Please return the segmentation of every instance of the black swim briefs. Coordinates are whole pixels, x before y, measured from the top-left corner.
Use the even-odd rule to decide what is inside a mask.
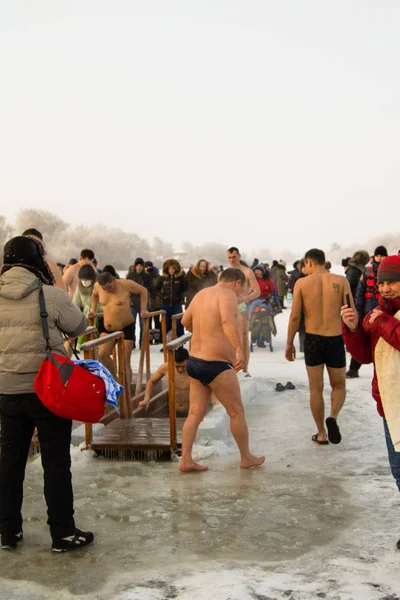
[[[224,361],[209,361],[191,356],[189,357],[186,364],[186,369],[187,373],[190,377],[199,381],[205,386],[209,385],[214,379],[224,371],[233,368],[232,364]]]
[[[311,367],[325,364],[327,366],[333,368],[342,368],[346,366],[346,359],[343,335],[335,336],[324,336],[307,333],[305,334],[304,349],[305,364]]]
[[[135,325],[136,324],[132,323],[127,326],[122,329],[122,330],[124,334],[124,339],[129,341],[133,341],[134,339],[135,329]],[[104,333],[110,334],[115,332],[111,331],[110,331],[105,328],[104,323],[104,318],[102,318],[98,320],[98,328],[99,334]]]

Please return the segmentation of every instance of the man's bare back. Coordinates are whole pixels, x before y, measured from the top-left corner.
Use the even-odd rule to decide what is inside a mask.
[[[97,282],[94,287],[93,294],[98,295],[100,304],[102,305],[104,316],[104,326],[107,331],[118,331],[123,329],[134,322],[130,307],[130,296],[131,290],[130,282],[123,280],[115,280],[116,292],[109,292],[104,289]]]
[[[310,407],[318,432],[312,436],[312,441],[318,444],[340,443],[342,437],[336,420],[346,398],[345,378],[346,357],[342,333],[341,316],[341,308],[346,302],[344,296],[348,293],[352,302],[349,284],[345,277],[329,273],[325,267],[326,261],[324,251],[317,249],[311,249],[305,255],[305,269],[308,277],[298,280],[295,286],[291,313],[289,322],[285,355],[286,359],[291,362],[295,360],[296,352],[293,342],[295,335],[298,330],[303,310],[305,317],[305,327],[304,356],[310,387]],[[330,416],[325,420],[325,408],[323,396],[323,375],[325,366],[328,370],[331,389],[331,407]],[[328,431],[328,440],[325,428],[325,423]]]
[[[347,278],[324,271],[311,274],[307,277],[298,280],[296,284],[296,291],[301,294],[302,304],[305,316],[305,325],[307,333],[324,336],[334,336],[341,335],[342,331],[340,311],[342,306],[345,302],[345,292],[347,291],[346,280]]]
[[[230,290],[217,285],[203,290],[197,294],[192,301],[188,309],[193,317],[193,325],[192,323],[193,336],[191,342],[191,356],[207,360],[225,361],[233,364],[235,361],[235,349],[230,342],[224,333],[222,321],[227,310],[231,310],[233,319],[235,319],[239,328],[239,313],[237,307],[237,296]]]

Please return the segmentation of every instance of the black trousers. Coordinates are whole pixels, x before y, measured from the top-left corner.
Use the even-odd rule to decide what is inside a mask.
[[[361,363],[359,363],[353,358],[351,358],[349,369],[349,370],[354,371],[359,371],[361,366]]]
[[[75,530],[72,487],[70,450],[72,421],[58,417],[48,410],[34,393],[15,395],[0,395],[0,421],[1,427],[0,450],[0,529],[2,534],[10,536],[22,531],[22,521],[23,483],[30,444],[35,425],[37,429],[41,450],[41,458],[44,471],[44,493],[48,511],[48,522],[53,540],[73,534]]]

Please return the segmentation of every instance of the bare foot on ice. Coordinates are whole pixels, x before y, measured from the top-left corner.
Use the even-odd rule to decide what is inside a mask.
[[[242,469],[246,469],[254,467],[258,467],[262,465],[265,461],[265,457],[264,456],[260,457],[256,457],[256,456],[251,455],[247,458],[241,460],[240,466]]]
[[[189,463],[184,463],[181,461],[179,465],[179,469],[181,472],[202,471],[206,471],[208,470],[208,466],[204,466],[197,463],[193,461]]]

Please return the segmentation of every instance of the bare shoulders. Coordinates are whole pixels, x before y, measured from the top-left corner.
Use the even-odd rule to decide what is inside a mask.
[[[132,285],[133,283],[136,288],[136,283],[130,280],[119,279],[115,279],[115,282],[117,286],[117,288],[124,289],[132,287],[131,283]]]
[[[232,290],[227,288],[223,286],[215,286],[215,288],[207,288],[210,289],[215,289],[217,292],[219,294],[226,297],[236,297],[236,295]]]
[[[253,272],[250,268],[243,265],[239,265],[241,266],[239,267],[246,276],[248,278],[255,274]]]

